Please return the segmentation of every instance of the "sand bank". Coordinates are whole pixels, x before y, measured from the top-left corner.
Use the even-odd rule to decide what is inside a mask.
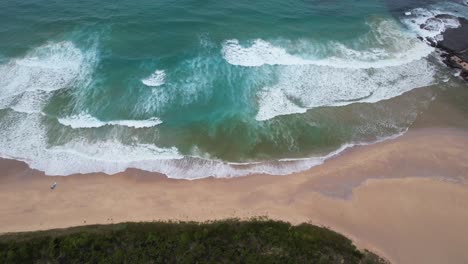
[[[369,146],[356,147],[308,171],[286,176],[254,175],[231,179],[173,180],[157,174],[131,169],[115,175],[92,174],[63,177],[45,177],[41,172],[29,169],[24,163],[10,160],[0,160],[0,232],[24,231],[67,227],[88,224],[101,224],[128,221],[144,221],[172,219],[201,221],[234,217],[247,218],[254,216],[266,216],[295,223],[306,222],[327,226],[352,238],[359,247],[368,248],[396,263],[468,263],[468,184],[468,131],[448,129],[416,129],[399,138]],[[49,186],[55,181],[59,184],[55,190],[50,190]]]

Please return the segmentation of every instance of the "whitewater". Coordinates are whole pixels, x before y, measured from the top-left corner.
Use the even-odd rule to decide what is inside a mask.
[[[461,10],[460,4],[448,3],[436,5],[399,7],[399,17],[390,16],[384,7],[366,3],[367,13],[356,9],[350,15],[354,20],[329,27],[336,32],[328,36],[313,33],[309,24],[293,31],[289,25],[263,35],[256,27],[272,27],[259,23],[252,29],[244,26],[246,32],[216,29],[220,19],[216,11],[204,15],[190,13],[186,28],[162,29],[162,25],[185,22],[158,19],[151,25],[162,30],[155,33],[147,28],[153,16],[142,15],[134,30],[148,33],[135,35],[116,17],[100,16],[91,9],[69,11],[91,13],[81,14],[82,21],[94,16],[99,17],[98,29],[95,24],[71,19],[64,22],[72,25],[54,38],[44,40],[45,32],[30,35],[35,41],[19,48],[7,41],[0,62],[0,156],[24,161],[31,167],[52,175],[100,172],[112,174],[133,168],[162,173],[172,178],[193,179],[208,177],[234,177],[257,173],[283,175],[311,168],[353,146],[369,144],[403,135],[434,98],[434,89],[445,82],[452,83],[453,74],[444,69],[434,48],[418,37],[429,37],[438,41],[443,30],[459,26],[452,20],[433,20],[433,24],[421,26],[429,17]],[[299,21],[324,19],[320,14],[283,11],[285,17],[296,15]],[[226,19],[242,17],[248,25],[249,19],[234,12],[242,12],[242,7],[234,6],[224,10]],[[196,21],[207,15],[207,32],[189,33],[196,30]],[[268,12],[262,14],[265,23],[276,19]],[[356,32],[350,35],[339,29],[347,25]],[[12,27],[5,30],[10,33],[20,29]],[[30,10],[31,19],[35,19],[36,11]]]

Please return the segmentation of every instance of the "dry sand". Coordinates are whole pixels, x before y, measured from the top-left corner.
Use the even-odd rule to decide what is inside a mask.
[[[286,176],[255,175],[230,179],[205,179],[192,181],[168,179],[162,175],[131,169],[115,175],[93,174],[62,177],[45,177],[42,173],[28,168],[24,163],[8,160],[0,160],[0,232],[7,232],[59,228],[88,224],[101,224],[128,221],[145,221],[171,219],[200,221],[236,217],[266,216],[295,223],[306,222],[327,226],[350,237],[359,247],[371,249],[394,263],[468,263],[468,135],[468,131],[445,129],[419,129],[408,133],[400,138],[369,146],[354,148],[308,171]],[[55,190],[48,189],[55,180],[58,184]]]

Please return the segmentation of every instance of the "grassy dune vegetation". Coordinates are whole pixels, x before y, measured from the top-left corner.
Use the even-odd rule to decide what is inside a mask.
[[[168,222],[128,223],[77,227],[65,229],[33,232],[4,234],[0,236],[0,263],[385,263],[382,259],[374,254],[357,250],[350,240],[343,236],[326,228],[305,224],[294,226],[288,223],[263,219],[253,219],[245,222],[235,219],[203,223],[189,222]]]

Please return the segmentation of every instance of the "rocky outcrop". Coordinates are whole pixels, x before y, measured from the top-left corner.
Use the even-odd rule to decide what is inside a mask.
[[[461,77],[466,81],[468,81],[468,20],[464,18],[448,14],[439,14],[432,17],[428,17],[425,22],[419,25],[421,30],[429,32],[443,32],[435,37],[418,37],[429,45],[437,48],[442,52],[442,56],[445,64],[452,68],[459,69]]]
[[[468,81],[468,62],[460,57],[456,55],[451,54],[447,54],[444,60],[445,63],[449,66],[453,68],[459,69],[461,70],[460,77],[461,77],[466,81]]]
[[[464,18],[456,17],[449,15],[442,14],[429,19],[458,19],[460,26],[456,28],[449,28],[445,30],[442,34],[443,39],[434,43],[436,47],[443,51],[444,51],[444,61],[449,67],[456,68],[461,70],[460,76],[466,81],[468,81],[468,20]]]

